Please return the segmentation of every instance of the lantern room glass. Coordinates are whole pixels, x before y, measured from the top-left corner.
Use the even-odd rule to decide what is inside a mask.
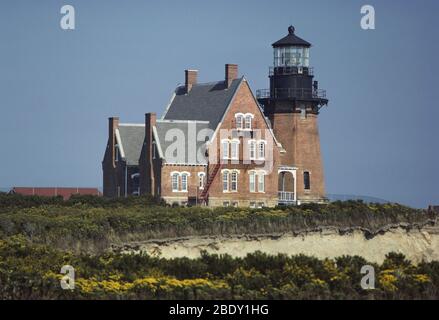
[[[280,47],[274,48],[274,67],[287,67],[291,66],[302,67],[309,67],[309,48],[305,47],[297,46],[287,46],[285,47]]]

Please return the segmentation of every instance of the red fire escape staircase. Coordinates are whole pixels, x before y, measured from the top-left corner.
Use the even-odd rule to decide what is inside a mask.
[[[222,163],[219,163],[214,166],[214,167],[206,182],[206,184],[200,195],[200,200],[205,202],[206,206],[207,205],[208,197],[209,194],[208,193],[211,185],[215,177],[222,166]]]

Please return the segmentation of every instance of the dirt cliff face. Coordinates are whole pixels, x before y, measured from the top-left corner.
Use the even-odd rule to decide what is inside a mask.
[[[281,253],[290,255],[303,254],[310,255],[320,258],[332,258],[347,255],[356,255],[364,257],[368,261],[380,263],[384,260],[386,254],[390,252],[397,252],[403,254],[415,263],[426,261],[439,260],[439,225],[412,226],[402,224],[389,226],[373,233],[361,228],[353,229],[326,228],[311,230],[295,233],[269,234],[264,235],[220,236],[201,236],[170,239],[151,240],[143,242],[135,242],[113,247],[113,250],[128,253],[137,253],[144,252],[154,256],[166,258],[184,257],[193,258],[198,258],[203,250],[213,254],[228,254],[235,257],[242,257],[252,252],[259,251],[271,254],[277,254]]]

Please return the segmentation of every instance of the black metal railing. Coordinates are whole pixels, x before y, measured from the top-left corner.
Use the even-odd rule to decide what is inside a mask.
[[[270,89],[260,89],[256,91],[256,95],[257,99],[266,99],[268,98],[273,99],[326,99],[326,90],[319,89],[315,90],[316,89],[298,88],[277,88],[270,92]]]
[[[269,74],[270,76],[277,75],[297,75],[301,74],[308,75],[314,75],[314,68],[312,67],[308,67],[288,66],[281,66],[275,67],[271,66],[270,68],[269,66]]]

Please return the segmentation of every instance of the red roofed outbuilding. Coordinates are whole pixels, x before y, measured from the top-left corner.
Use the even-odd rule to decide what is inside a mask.
[[[72,195],[89,195],[102,196],[102,194],[98,188],[80,188],[58,187],[15,187],[11,189],[11,193],[29,196],[35,195],[36,196],[45,196],[49,197],[58,196],[62,196],[64,200],[68,200]]]

